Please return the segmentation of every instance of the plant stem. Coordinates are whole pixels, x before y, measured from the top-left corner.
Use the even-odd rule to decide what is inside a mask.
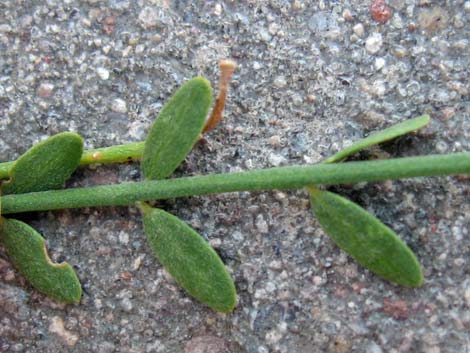
[[[133,204],[138,201],[145,201],[226,192],[300,188],[314,184],[332,185],[368,181],[375,181],[424,176],[431,176],[470,173],[470,153],[456,153],[445,155],[436,155],[361,162],[350,162],[339,164],[321,164],[309,166],[301,166],[283,167],[227,174],[216,174],[165,180],[121,183],[123,184],[40,192],[24,194],[8,195],[1,198],[2,214],[70,208],[101,206],[120,206]]]
[[[94,163],[111,163],[131,161],[137,160],[141,159],[143,152],[144,146],[144,142],[139,142],[135,143],[132,143],[112,146],[84,151],[84,152],[80,161],[80,165],[86,165]]]
[[[5,179],[9,178],[11,169],[15,163],[15,161],[8,161],[10,162],[6,162],[0,163],[0,179]]]
[[[133,161],[141,159],[144,147],[144,142],[138,142],[136,143],[132,143],[88,150],[83,153],[80,161],[80,165],[88,165],[94,163],[112,163]],[[0,179],[5,179],[9,177],[11,168],[14,166],[15,161],[0,163]]]

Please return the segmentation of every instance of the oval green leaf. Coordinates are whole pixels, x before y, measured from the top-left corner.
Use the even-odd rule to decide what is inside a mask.
[[[40,292],[58,301],[68,303],[72,303],[80,301],[82,291],[80,283],[74,270],[68,263],[64,262],[57,264],[52,262],[49,257],[47,251],[44,238],[30,226],[18,220],[2,218],[2,230],[0,238],[5,247],[11,261],[18,270],[31,284],[36,289]]]
[[[143,219],[145,232],[152,249],[163,266],[174,278],[191,296],[215,310],[226,313],[233,311],[236,304],[236,292],[234,284],[223,263],[220,258],[210,245],[196,232],[180,219],[162,210],[143,206],[144,215]]]
[[[197,141],[202,131],[212,100],[212,90],[209,82],[205,78],[197,77],[192,79],[182,86],[170,99],[165,105],[155,122],[154,122],[146,139],[141,165],[144,177],[148,179],[163,179],[171,175],[184,159]]]
[[[421,287],[423,280],[421,268],[418,261],[413,253],[405,243],[388,227],[375,217],[354,203],[336,194],[310,187],[311,202],[314,213],[327,234],[333,239],[335,243],[359,263],[376,274],[392,282],[409,287]]]
[[[323,163],[332,163],[339,162],[351,155],[365,148],[388,141],[395,138],[417,130],[425,126],[429,123],[430,119],[429,115],[422,115],[422,116],[408,120],[372,134],[365,138],[355,143],[349,147],[339,152],[325,160]]]
[[[2,185],[2,192],[5,194],[12,194],[42,191],[60,187],[71,175],[79,165],[81,156],[83,151],[83,143],[82,139],[78,134],[70,132],[65,132],[53,136],[35,145],[31,148],[16,161],[10,172],[10,180]]]

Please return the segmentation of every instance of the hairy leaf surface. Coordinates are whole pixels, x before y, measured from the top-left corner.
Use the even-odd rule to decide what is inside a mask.
[[[71,132],[64,132],[53,136],[35,145],[31,148],[16,161],[10,172],[10,181],[3,184],[2,191],[5,194],[13,194],[43,191],[60,187],[71,175],[79,165],[81,156],[83,151],[83,143],[82,139],[78,134]]]
[[[217,311],[224,312],[231,312],[236,304],[236,293],[234,284],[223,263],[215,251],[199,234],[178,218],[160,209],[151,208],[147,206],[144,210],[144,229],[151,247],[159,260],[166,269],[183,288],[193,297]]]
[[[185,84],[170,98],[153,124],[147,137],[145,143],[141,166],[145,178],[150,179],[163,179],[171,175],[176,168],[180,165],[197,141],[202,131],[212,100],[212,90],[209,82],[205,78],[197,77],[192,79]]]
[[[334,193],[311,188],[311,202],[314,213],[327,234],[334,240],[336,244],[362,265],[378,275],[392,282],[409,287],[418,287],[422,285],[423,280],[420,266],[414,254],[404,242],[388,227],[375,217],[354,203]]]
[[[82,291],[80,283],[74,270],[68,263],[64,262],[57,264],[52,262],[48,255],[44,239],[38,232],[28,225],[18,220],[2,218],[2,231],[0,235],[0,239],[6,249],[10,259],[13,264],[18,270],[31,284],[34,288],[52,298],[64,303],[71,303],[80,301]]]

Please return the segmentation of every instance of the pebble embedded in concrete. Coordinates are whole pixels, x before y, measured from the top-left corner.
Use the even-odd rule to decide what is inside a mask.
[[[383,39],[381,34],[376,32],[376,33],[371,34],[366,40],[365,45],[366,51],[370,54],[375,54],[379,52],[382,47],[383,43]]]
[[[117,98],[112,101],[112,103],[111,110],[118,113],[126,113],[127,111],[127,106],[126,102],[123,99]]]

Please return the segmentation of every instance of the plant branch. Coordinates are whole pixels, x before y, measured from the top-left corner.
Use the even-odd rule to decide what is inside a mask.
[[[138,201],[146,201],[215,193],[279,189],[291,189],[300,188],[314,184],[330,185],[415,177],[460,174],[470,174],[470,152],[444,155],[435,155],[419,157],[411,157],[376,161],[350,162],[339,164],[321,164],[309,166],[301,166],[281,167],[251,171],[226,174],[216,174],[165,180],[134,182],[112,185],[49,191],[5,196],[1,198],[2,214],[70,208],[101,206],[118,206],[131,205]]]

